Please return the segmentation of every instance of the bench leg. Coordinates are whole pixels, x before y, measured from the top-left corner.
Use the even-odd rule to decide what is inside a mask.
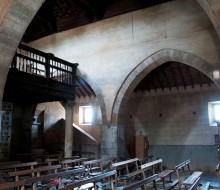
[[[146,190],[146,185],[145,183],[142,187],[141,185],[141,190]]]
[[[154,179],[153,183],[154,189],[157,190],[156,181]]]

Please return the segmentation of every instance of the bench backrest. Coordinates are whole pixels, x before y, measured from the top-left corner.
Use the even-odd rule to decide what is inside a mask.
[[[119,168],[119,170],[123,168],[127,169],[126,170],[127,175],[129,172],[129,164],[134,164],[135,166],[135,170],[138,170],[138,163],[139,159],[138,158],[134,158],[132,159],[131,159],[123,161],[117,162],[112,164],[112,168],[118,170]]]
[[[63,158],[47,158],[49,159],[45,159],[44,163],[45,161],[48,165],[49,166],[53,165],[54,164],[60,164],[62,159]]]
[[[80,187],[83,185],[90,183],[94,183],[95,189],[95,190],[97,189],[96,184],[98,182],[99,182],[103,179],[107,178],[109,179],[110,177],[111,189],[114,190],[113,176],[114,176],[118,173],[114,170],[112,171],[98,175],[94,177],[89,178],[76,182],[72,184],[67,185],[64,189],[63,187],[62,190],[70,190],[70,189],[72,190],[73,188]]]
[[[79,158],[77,159],[66,159],[61,161],[62,168],[63,168],[67,170],[70,168],[76,167],[80,167],[82,163],[83,162],[88,160],[91,158]]]
[[[15,163],[6,165],[0,165],[0,170],[11,169],[15,171],[18,169],[22,168],[29,167],[33,169],[34,167],[35,166],[39,163],[37,162],[29,162],[25,163],[17,163],[13,164]]]
[[[56,173],[50,174],[45,175],[37,177],[32,177],[25,180],[26,184],[33,184],[33,187],[35,187],[37,183],[41,182],[42,184],[45,180],[47,182],[51,180],[52,179],[58,179],[60,186],[62,185],[61,180],[63,178],[67,176],[71,176],[72,180],[72,184],[74,182],[74,178],[77,174],[78,177],[78,180],[82,180],[81,179],[82,174],[86,173],[86,169],[84,168],[80,168],[78,169],[70,170]]]
[[[32,177],[36,176],[40,176],[41,171],[42,172],[46,172],[44,171],[49,172],[54,171],[55,174],[58,171],[56,170],[61,168],[61,165],[54,165],[52,166],[44,166],[32,169],[24,170],[17,171],[11,172],[9,172],[10,177],[15,177],[15,180],[18,181],[20,176],[27,175],[31,175]]]
[[[18,188],[20,189],[20,187],[24,186],[25,182],[24,180],[19,180],[21,181],[9,182],[0,184],[0,189],[3,190],[7,190],[15,188],[19,189]]]
[[[93,166],[97,166],[101,169],[99,169],[102,173],[104,168],[105,167],[103,167],[106,162],[110,163],[110,165],[112,164],[115,158],[109,157],[111,158],[106,158],[94,160],[84,161],[83,164],[88,170],[88,172],[91,172],[93,167]]]
[[[159,175],[155,174],[154,175],[149,177],[142,180],[140,180],[132,184],[118,188],[121,190],[133,190],[137,188],[142,187],[142,189],[147,189],[146,185],[152,182],[153,182],[154,189],[157,190],[156,184],[155,180],[156,181],[157,178],[158,180],[158,176]]]
[[[190,159],[187,160],[175,166],[176,173],[178,181],[179,186],[181,186],[182,180],[181,178],[186,179],[187,177],[191,175],[190,164],[191,163]],[[181,177],[181,173],[183,173],[183,176]]]
[[[144,172],[148,170],[151,170],[152,172],[152,174],[156,174],[157,173],[162,172],[162,162],[163,160],[161,159],[157,159],[159,160],[155,160],[142,165],[140,167],[143,171]]]
[[[81,174],[84,173],[85,173],[85,168],[81,168],[79,169],[72,170],[61,172],[60,172],[52,174],[45,175],[37,177],[33,177],[22,180],[11,182],[4,183],[0,184],[0,189],[3,190],[7,190],[13,188],[25,189],[24,188],[24,186],[27,184],[33,184],[33,187],[36,186],[37,183],[45,181],[50,181],[52,179],[58,178],[59,180],[60,181],[61,181],[61,177],[63,177],[77,175],[79,176],[79,181],[81,178]],[[74,178],[75,177],[71,178],[74,179]]]

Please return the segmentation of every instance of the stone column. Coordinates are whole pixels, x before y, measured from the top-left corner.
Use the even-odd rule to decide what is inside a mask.
[[[124,128],[125,127],[111,124],[104,124],[102,125],[101,126],[101,156],[102,158],[109,157],[113,157],[124,158],[126,157],[125,152],[125,145],[124,132]]]
[[[75,102],[73,101],[66,101],[68,102],[63,102],[63,105],[65,109],[66,122],[65,123],[65,139],[64,156],[65,158],[70,157],[72,156],[73,138],[73,107],[75,104]]]

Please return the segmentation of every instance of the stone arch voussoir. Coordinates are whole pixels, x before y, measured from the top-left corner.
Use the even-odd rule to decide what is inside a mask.
[[[220,83],[219,79],[214,79],[213,74],[214,68],[204,60],[201,58],[193,54],[184,51],[172,49],[163,49],[153,54],[144,60],[133,69],[126,78],[122,84],[116,96],[113,107],[112,112],[111,123],[116,124],[118,124],[118,120],[120,113],[124,109],[127,102],[134,89],[143,78],[150,72],[157,67],[164,63],[168,61],[175,61],[183,63],[195,68],[203,73],[208,77],[219,87],[220,87]]]

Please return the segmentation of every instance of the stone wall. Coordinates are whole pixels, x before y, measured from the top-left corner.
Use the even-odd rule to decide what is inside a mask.
[[[129,100],[126,108],[125,117],[127,117],[125,125],[126,142],[127,146],[125,147],[130,147],[130,139],[136,134],[137,136],[140,132],[144,135],[147,136],[150,144],[149,154],[153,154],[155,159],[158,158],[163,158],[167,167],[172,168],[177,164],[187,159],[191,158],[193,168],[199,169],[210,170],[214,171],[218,159],[217,152],[217,148],[215,144],[215,135],[218,135],[218,127],[209,125],[208,110],[208,102],[220,100],[220,95],[219,90],[213,90],[217,87],[209,87],[203,86],[202,88],[197,86],[193,88],[188,86],[186,90],[180,89],[172,92],[168,89],[164,91],[157,90],[157,92],[151,91],[151,93],[147,92],[135,94]]]

